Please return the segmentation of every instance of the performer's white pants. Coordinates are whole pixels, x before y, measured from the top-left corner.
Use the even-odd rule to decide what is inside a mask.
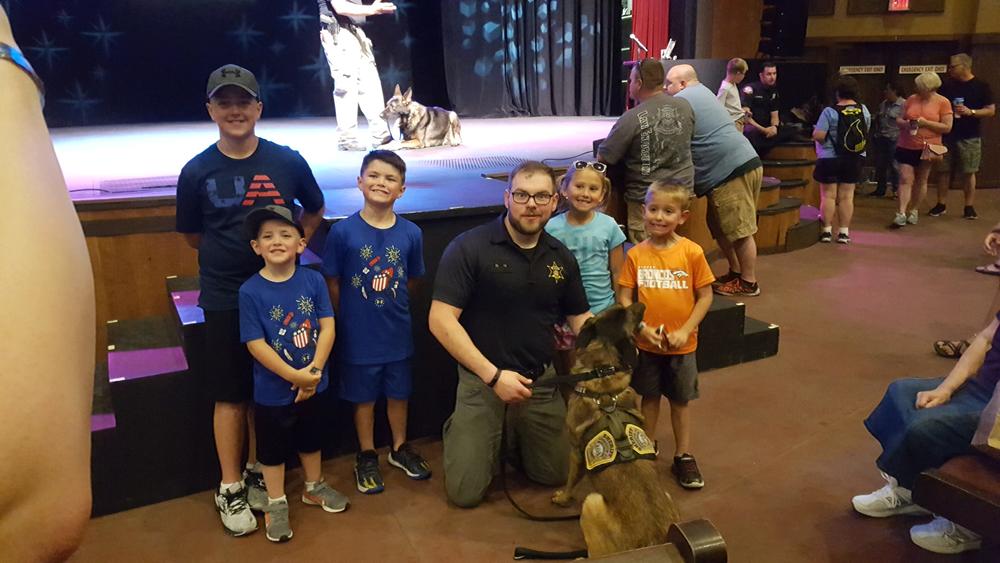
[[[322,44],[334,83],[334,100],[340,145],[357,141],[358,112],[359,106],[367,120],[369,133],[373,144],[381,143],[389,134],[386,122],[379,116],[385,105],[381,85],[372,51],[371,42],[361,29],[357,29],[357,36],[345,28],[340,28],[335,36],[325,29],[320,32]],[[362,46],[359,38],[367,44]]]

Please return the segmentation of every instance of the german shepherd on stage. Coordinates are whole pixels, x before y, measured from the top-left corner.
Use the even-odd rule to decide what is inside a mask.
[[[573,502],[572,490],[585,474],[596,491],[587,496],[582,505],[580,522],[590,558],[666,543],[669,527],[680,518],[671,496],[660,485],[654,465],[654,445],[641,429],[642,419],[639,396],[629,385],[636,354],[633,336],[646,308],[641,302],[627,308],[617,304],[586,321],[577,340],[575,375],[611,365],[616,368],[612,375],[578,383],[568,402],[566,423],[569,431],[571,447],[569,475],[565,488],[556,492],[551,501],[566,507]]]
[[[437,107],[428,107],[412,100],[412,87],[402,94],[398,83],[393,94],[380,116],[389,123],[398,118],[400,131],[403,138],[392,142],[381,148],[420,148],[446,145],[457,146],[462,143],[460,122],[456,112]]]

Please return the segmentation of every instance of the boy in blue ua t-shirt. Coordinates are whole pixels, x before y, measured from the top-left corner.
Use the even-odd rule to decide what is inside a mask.
[[[374,150],[364,157],[357,183],[365,199],[362,210],[333,225],[328,235],[324,249],[323,268],[340,325],[337,353],[341,397],[355,404],[355,425],[361,451],[357,454],[355,473],[358,491],[368,494],[380,493],[384,488],[373,438],[374,402],[383,394],[387,397],[387,411],[393,442],[388,461],[414,479],[426,479],[431,475],[427,463],[406,441],[407,408],[412,386],[410,367],[413,346],[408,298],[408,283],[424,274],[421,231],[416,225],[394,213],[394,202],[404,194],[406,166],[403,160],[392,151]]]
[[[264,267],[239,288],[240,334],[253,358],[254,394],[257,453],[267,490],[268,502],[264,508],[266,537],[278,543],[292,538],[284,486],[284,464],[293,445],[299,455],[306,479],[302,503],[321,506],[327,512],[341,512],[349,506],[347,498],[327,485],[321,475],[321,447],[324,424],[322,395],[328,386],[327,363],[334,341],[333,312],[323,278],[317,271],[296,267],[296,257],[305,250],[304,233],[287,208],[274,204],[250,212],[244,224],[254,252],[264,259]]]

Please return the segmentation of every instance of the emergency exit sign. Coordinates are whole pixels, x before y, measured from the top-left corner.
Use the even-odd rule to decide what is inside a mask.
[[[926,72],[944,73],[947,69],[947,65],[900,65],[898,72],[900,74],[918,74]]]
[[[855,66],[841,66],[839,69],[839,73],[843,75],[872,74],[885,74],[885,65],[857,65]]]

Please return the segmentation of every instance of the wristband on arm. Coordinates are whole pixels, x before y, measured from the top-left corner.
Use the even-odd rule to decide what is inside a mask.
[[[502,369],[498,367],[495,374],[492,378],[487,384],[489,388],[494,388],[498,381],[501,375]]]

